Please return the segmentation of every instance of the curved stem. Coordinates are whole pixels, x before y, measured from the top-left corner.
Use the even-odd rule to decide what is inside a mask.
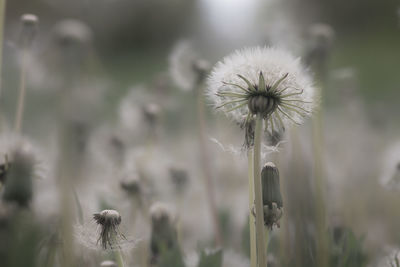
[[[254,203],[254,183],[253,176],[254,178],[253,169],[253,152],[250,148],[248,154],[248,168],[249,190],[249,216],[250,238],[250,253],[251,267],[256,267],[257,265],[256,243],[255,224],[255,218],[251,211],[252,211]]]
[[[253,168],[254,180],[255,202],[256,226],[257,259],[258,257],[258,267],[266,267],[267,263],[265,255],[266,255],[266,247],[264,229],[264,217],[262,197],[261,167],[261,138],[263,131],[263,119],[261,114],[257,114],[256,121],[255,131],[254,148],[254,157]]]

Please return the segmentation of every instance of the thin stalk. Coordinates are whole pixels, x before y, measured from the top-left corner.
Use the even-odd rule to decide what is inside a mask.
[[[254,148],[253,169],[254,179],[255,203],[256,225],[256,237],[257,249],[258,267],[267,267],[267,262],[265,256],[266,247],[264,229],[264,217],[263,208],[262,193],[261,170],[261,138],[263,131],[263,119],[261,114],[257,114],[256,121],[255,129]]]
[[[3,50],[4,28],[5,18],[5,14],[6,0],[0,0],[0,97],[1,99],[2,89],[2,68]]]
[[[206,128],[205,115],[203,87],[201,82],[199,82],[196,89],[197,94],[197,117],[198,121],[200,153],[202,167],[204,180],[206,189],[207,199],[212,219],[214,229],[215,243],[216,246],[221,246],[222,242],[220,227],[216,203],[216,198],[215,189],[213,184],[211,171],[209,159],[208,154],[206,138]]]
[[[313,132],[314,166],[314,173],[316,196],[316,201],[315,199],[316,207],[316,213],[317,235],[318,233],[317,242],[317,249],[316,253],[317,257],[317,265],[323,267],[328,266],[328,242],[327,235],[325,229],[326,228],[325,211],[324,189],[325,185],[324,181],[323,154],[323,138],[322,133],[323,125],[322,127],[323,121],[321,111],[318,111],[314,118],[313,125]]]
[[[124,267],[124,263],[123,258],[121,252],[121,250],[120,249],[117,249],[113,250],[113,252],[115,259],[116,262],[118,267]],[[112,238],[114,242],[112,243],[117,244],[117,239],[115,235],[116,234],[112,235]]]
[[[267,258],[268,253],[269,237],[269,231],[268,227],[264,227],[265,235],[265,258],[267,262],[268,260],[268,256]]]
[[[122,255],[120,250],[118,249],[114,251],[114,257],[115,255],[116,262],[118,266],[119,267],[124,267],[124,264]]]
[[[21,52],[22,54],[22,58],[20,74],[20,83],[18,95],[18,99],[17,106],[15,122],[14,127],[16,133],[20,133],[21,131],[23,116],[25,102],[26,88],[26,62],[27,54],[28,52],[26,47],[24,47]]]
[[[255,218],[251,211],[253,209],[254,201],[254,183],[253,176],[254,178],[253,169],[253,151],[249,148],[248,155],[248,169],[249,191],[249,209],[250,211],[249,216],[250,238],[250,255],[251,267],[256,267],[257,265],[257,259],[256,244],[255,223]]]

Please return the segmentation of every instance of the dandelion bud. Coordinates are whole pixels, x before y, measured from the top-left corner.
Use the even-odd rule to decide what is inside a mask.
[[[101,226],[101,230],[100,235],[97,242],[100,242],[103,249],[107,249],[107,247],[114,248],[116,242],[118,237],[123,236],[119,231],[118,227],[122,221],[120,214],[115,210],[104,210],[99,213],[94,213],[93,217],[97,224]]]
[[[21,16],[22,29],[21,30],[20,37],[19,41],[22,47],[26,47],[30,46],[37,32],[38,18],[36,15],[30,14],[25,14]]]
[[[172,182],[175,186],[176,190],[181,193],[182,192],[183,192],[188,182],[188,174],[186,170],[178,167],[171,167],[169,170],[170,178]]]
[[[275,165],[271,162],[264,164],[261,175],[262,179],[263,202],[264,208],[264,218],[265,224],[268,228],[272,229],[274,224],[280,227],[279,221],[282,216],[283,212],[283,203],[280,188],[279,176],[279,172]]]
[[[20,206],[27,207],[32,197],[32,179],[34,175],[34,161],[31,155],[16,151],[13,157],[13,167],[7,173],[7,179],[5,183],[5,187],[3,197],[4,200],[8,202],[15,202]]]
[[[157,263],[159,258],[161,254],[166,252],[171,251],[179,250],[179,246],[178,242],[177,233],[174,223],[174,217],[171,213],[170,208],[163,203],[156,203],[151,206],[150,211],[151,218],[152,224],[151,241],[150,248],[151,252],[151,256],[150,260],[152,264]]]
[[[103,267],[117,267],[117,264],[113,261],[112,261],[106,260],[108,261],[103,261],[100,266]]]

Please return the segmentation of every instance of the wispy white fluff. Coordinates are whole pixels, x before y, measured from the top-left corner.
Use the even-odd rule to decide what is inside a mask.
[[[296,100],[291,102],[305,111],[311,112],[315,106],[315,101],[316,95],[310,75],[302,65],[299,58],[296,58],[287,51],[271,47],[255,47],[238,50],[224,58],[223,60],[217,63],[208,79],[208,88],[206,92],[208,98],[215,108],[223,103],[238,99],[236,98],[227,96],[221,97],[216,94],[225,91],[241,94],[243,94],[242,90],[234,86],[223,84],[226,83],[232,83],[247,88],[246,83],[238,77],[238,74],[242,75],[254,85],[258,84],[260,71],[263,73],[267,85],[272,85],[287,73],[288,77],[284,79],[277,89],[282,91],[285,87],[284,95],[302,92],[301,94],[291,96],[290,99]],[[233,104],[228,104],[219,109],[235,121],[240,123],[245,119],[249,112],[248,106],[244,106],[238,109],[231,111],[228,110],[236,106]],[[281,109],[293,119],[299,123],[303,122],[304,116],[292,110],[281,106]],[[292,121],[282,114],[279,114],[285,124],[289,123]],[[272,120],[277,121],[277,112],[273,112],[271,115]]]
[[[170,74],[174,82],[179,88],[183,90],[188,91],[192,89],[198,77],[196,72],[194,68],[194,65],[199,58],[191,42],[187,40],[180,40],[174,47],[170,55],[169,60],[169,68]]]

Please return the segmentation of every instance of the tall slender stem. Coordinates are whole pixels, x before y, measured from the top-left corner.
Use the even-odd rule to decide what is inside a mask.
[[[323,155],[323,135],[322,137],[323,121],[321,111],[318,111],[314,119],[313,124],[313,138],[314,160],[314,173],[316,196],[316,216],[317,232],[318,236],[317,241],[317,260],[318,266],[324,267],[328,265],[328,242],[325,229],[326,228],[325,211],[324,188],[325,184],[323,174],[324,176]]]
[[[266,267],[267,263],[265,255],[266,245],[265,241],[264,222],[264,218],[262,196],[261,168],[261,138],[263,130],[263,119],[261,114],[257,114],[255,130],[254,147],[253,169],[254,177],[255,204],[256,224],[256,237],[257,249],[258,267]]]
[[[22,58],[20,74],[20,85],[18,95],[18,100],[16,114],[15,123],[14,127],[16,132],[20,134],[21,131],[23,116],[25,102],[26,86],[26,64],[27,52],[28,54],[27,48],[24,47],[22,50]]]
[[[5,19],[5,14],[6,0],[0,0],[0,97],[1,99],[2,89],[2,68],[3,50],[4,29]]]
[[[196,89],[197,95],[197,112],[199,132],[199,140],[201,161],[204,179],[206,190],[207,198],[213,223],[215,238],[215,242],[216,246],[221,246],[222,240],[219,222],[217,208],[216,203],[215,190],[213,184],[211,170],[208,155],[207,145],[206,138],[206,124],[205,120],[204,99],[203,89],[202,83],[199,83]]]
[[[250,148],[248,151],[248,169],[249,191],[249,211],[250,209],[249,217],[250,239],[250,253],[251,267],[256,267],[257,265],[256,239],[255,226],[255,218],[252,213],[251,211],[253,207],[254,203],[254,187],[253,160],[253,152]]]

